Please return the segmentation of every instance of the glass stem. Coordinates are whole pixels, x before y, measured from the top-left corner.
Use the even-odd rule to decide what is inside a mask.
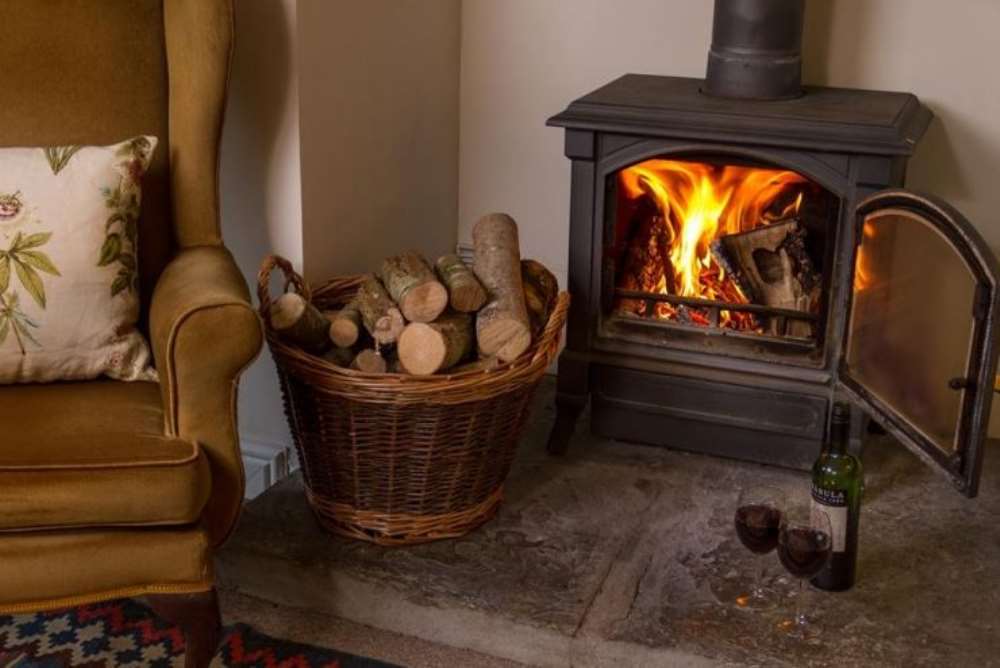
[[[807,625],[807,621],[804,610],[805,584],[805,578],[799,578],[799,593],[796,600],[795,613],[795,624],[801,629]]]
[[[756,571],[756,579],[753,594],[756,598],[760,599],[764,597],[764,580],[766,569],[762,564]]]

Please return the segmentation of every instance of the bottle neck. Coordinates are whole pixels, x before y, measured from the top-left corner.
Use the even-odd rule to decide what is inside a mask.
[[[834,420],[831,425],[830,432],[830,439],[828,447],[829,454],[841,455],[846,454],[849,437],[850,426],[848,421]]]

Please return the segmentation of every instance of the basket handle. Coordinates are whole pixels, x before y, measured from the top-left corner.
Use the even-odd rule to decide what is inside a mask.
[[[555,306],[549,316],[547,323],[540,336],[533,360],[539,356],[548,357],[553,357],[558,350],[571,302],[570,292],[563,291],[558,294]]]
[[[301,275],[295,271],[290,261],[278,255],[268,255],[263,259],[258,275],[258,286],[257,290],[260,314],[265,323],[270,327],[270,308],[273,301],[270,294],[270,285],[271,273],[276,267],[282,271],[285,279],[283,293],[288,292],[290,286],[294,286],[295,290],[309,303],[312,297],[310,288]]]

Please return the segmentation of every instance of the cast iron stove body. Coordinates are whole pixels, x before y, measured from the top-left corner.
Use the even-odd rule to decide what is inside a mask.
[[[573,296],[565,350],[559,360],[557,418],[549,451],[563,452],[580,411],[590,402],[592,431],[610,437],[798,468],[808,468],[821,449],[834,396],[847,396],[858,408],[854,419],[856,444],[869,415],[946,474],[968,495],[975,494],[996,364],[997,263],[969,222],[941,201],[902,190],[908,161],[933,116],[912,93],[805,87],[797,98],[768,91],[769,100],[708,96],[700,79],[628,74],[579,99],[548,123],[565,129],[565,154],[571,161],[569,288]],[[686,218],[705,218],[693,212],[691,199],[702,183],[720,201],[743,188],[751,171],[795,182],[789,192],[768,197],[755,215],[766,225],[797,225],[806,239],[810,292],[797,311],[749,298],[753,285],[733,283],[733,268],[718,254],[720,240],[737,250],[746,228],[720,229],[696,242],[687,257],[682,249]],[[908,330],[932,350],[956,349],[943,360],[924,362],[920,348],[904,341]],[[776,263],[789,262],[779,247],[763,252]],[[650,257],[659,258],[668,269],[650,272]],[[927,316],[921,307],[947,311]],[[946,279],[933,277],[932,261]]]

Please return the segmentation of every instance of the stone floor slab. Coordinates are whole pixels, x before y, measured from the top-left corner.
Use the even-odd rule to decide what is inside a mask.
[[[742,549],[733,533],[732,520],[737,493],[748,484],[767,482],[804,496],[807,482],[803,473],[609,441],[579,431],[568,458],[551,459],[542,448],[552,417],[552,386],[546,382],[507,489],[505,503],[496,520],[465,538],[409,548],[382,548],[325,535],[306,506],[299,477],[290,478],[247,506],[236,535],[218,559],[223,585],[280,604],[323,611],[382,628],[537,665],[942,665],[1000,665],[1000,448],[988,452],[979,499],[967,501],[905,450],[884,437],[871,443],[866,454],[867,486],[862,522],[859,584],[845,594],[812,593],[809,597],[826,632],[815,644],[789,642],[778,628],[786,609],[764,614],[746,613],[731,603],[762,561]],[[791,597],[796,589],[771,556],[768,562],[774,584]]]

